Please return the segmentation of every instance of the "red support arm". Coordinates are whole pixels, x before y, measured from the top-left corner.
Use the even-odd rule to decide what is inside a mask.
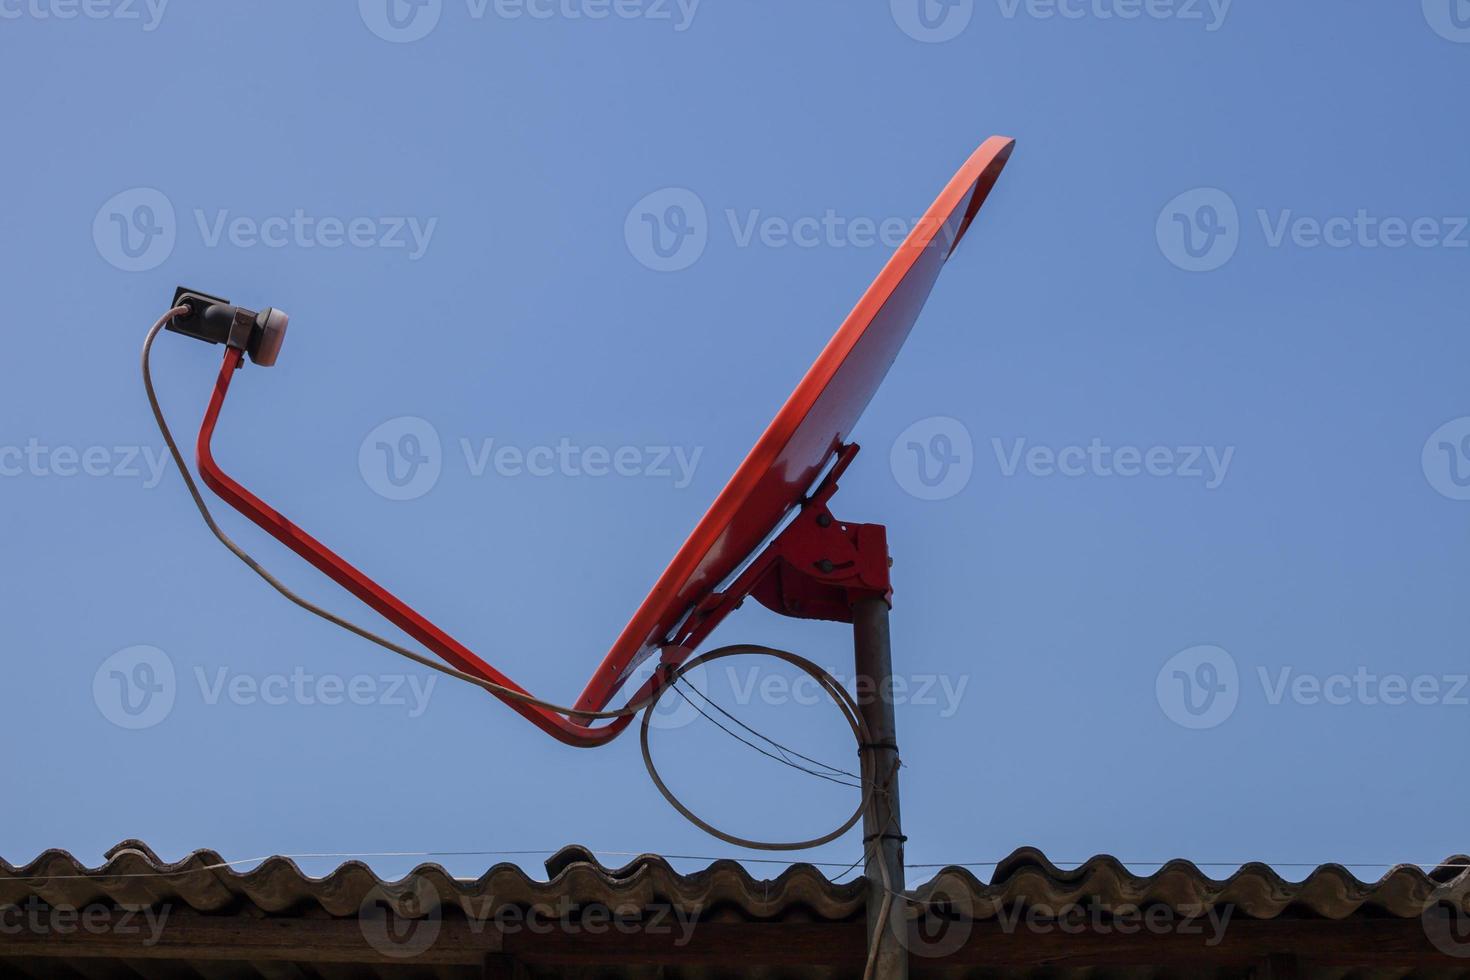
[[[228,348],[196,445],[198,468],[205,484],[226,502],[352,594],[457,669],[521,693],[523,689],[320,542],[242,487],[222,470],[213,457],[211,444],[226,395],[242,358],[241,350]],[[605,744],[621,733],[632,720],[632,716],[619,718],[604,726],[595,728],[584,726],[544,708],[496,694],[515,711],[558,740],[575,747],[593,747]],[[652,680],[634,699],[651,689]]]

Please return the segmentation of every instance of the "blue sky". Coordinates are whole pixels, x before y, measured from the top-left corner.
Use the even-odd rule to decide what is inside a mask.
[[[162,458],[135,365],[143,334],[181,284],[294,315],[282,364],[239,377],[217,448],[235,475],[538,695],[573,699],[666,562],[907,227],[977,144],[996,132],[1020,141],[1009,167],[855,436],[864,447],[833,505],[843,519],[886,523],[895,557],[894,659],[908,692],[898,710],[910,862],[991,862],[1026,844],[1067,862],[1105,851],[1141,865],[1175,856],[1210,862],[1432,862],[1467,848],[1459,826],[1470,792],[1452,773],[1470,723],[1465,607],[1470,493],[1466,73],[1470,68],[1470,7],[1461,0],[1363,4],[1095,0],[768,4],[514,0],[230,5],[4,0],[0,14],[12,178],[0,245],[7,281],[10,368],[0,395],[0,595],[5,610],[13,802],[0,817],[0,855],[17,864],[58,846],[94,862],[117,840],[140,836],[170,859],[204,846],[226,854],[534,851],[580,842],[602,851],[741,856],[684,823],[652,790],[631,736],[596,752],[561,747],[481,692],[433,677],[289,607],[215,544]],[[745,836],[807,837],[841,821],[851,791],[786,771],[677,711],[654,734],[669,782],[699,811]],[[709,695],[782,741],[836,763],[851,759],[837,716],[786,673],[755,661],[709,671]],[[785,621],[749,603],[713,639],[784,646],[851,677],[849,631],[837,624]],[[181,433],[196,428],[221,351],[166,335],[155,358],[165,406]],[[225,522],[284,578],[329,606],[371,620],[352,600],[231,513]],[[860,855],[852,835],[805,858],[846,864]],[[442,863],[474,875],[496,858],[469,854]],[[369,863],[396,876],[417,860],[379,857]]]

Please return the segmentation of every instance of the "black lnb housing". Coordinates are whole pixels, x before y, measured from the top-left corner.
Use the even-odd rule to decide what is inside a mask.
[[[281,349],[290,317],[282,311],[272,308],[257,312],[230,304],[226,299],[180,287],[175,291],[173,307],[186,307],[187,312],[173,317],[166,326],[167,330],[214,344],[225,344],[246,352],[254,364],[266,367],[274,365]]]

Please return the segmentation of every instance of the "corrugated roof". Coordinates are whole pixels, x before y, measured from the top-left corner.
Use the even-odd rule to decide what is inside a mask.
[[[1062,906],[1078,903],[1099,903],[1111,907],[1163,905],[1183,913],[1227,905],[1254,919],[1271,919],[1288,912],[1337,919],[1368,911],[1406,919],[1420,916],[1428,903],[1451,892],[1463,899],[1470,890],[1470,857],[1452,856],[1429,875],[1417,866],[1399,864],[1374,882],[1360,880],[1343,865],[1327,864],[1314,869],[1303,881],[1288,881],[1263,862],[1245,865],[1223,880],[1212,879],[1190,861],[1176,860],[1147,875],[1135,875],[1114,857],[1098,855],[1074,870],[1060,870],[1035,848],[1022,848],[999,864],[989,882],[982,882],[964,868],[945,868],[929,884],[915,889],[915,897],[924,902],[943,902],[946,895],[967,895],[974,904],[974,918],[983,919],[1016,902]]]
[[[567,847],[546,862],[550,881],[538,881],[513,864],[497,864],[476,880],[457,879],[437,864],[424,864],[397,882],[380,879],[366,864],[350,860],[323,878],[309,877],[290,858],[271,857],[250,871],[235,872],[215,850],[200,850],[177,862],[164,862],[143,842],[128,839],[107,852],[105,864],[91,869],[64,850],[49,850],[18,868],[0,857],[0,905],[16,904],[32,894],[51,904],[77,907],[102,900],[129,906],[172,901],[202,913],[222,912],[246,903],[270,915],[314,907],[333,917],[353,917],[373,890],[400,891],[405,884],[425,882],[445,901],[493,896],[499,903],[527,905],[569,899],[577,903],[666,903],[690,909],[724,908],[750,919],[776,919],[796,908],[833,921],[852,917],[863,911],[866,893],[863,880],[834,884],[812,865],[795,864],[773,879],[757,879],[736,861],[718,861],[700,872],[680,873],[660,855],[643,855],[618,868],[605,867],[586,847]],[[1376,881],[1362,881],[1344,866],[1326,863],[1299,881],[1286,880],[1266,864],[1248,864],[1224,879],[1214,879],[1189,861],[1177,860],[1148,875],[1133,874],[1113,856],[1096,856],[1075,869],[1061,870],[1035,848],[1022,848],[998,864],[987,882],[962,867],[949,867],[909,892],[918,902],[943,907],[967,900],[981,920],[1014,903],[1061,905],[1089,900],[1112,906],[1161,904],[1182,912],[1229,904],[1255,919],[1272,918],[1289,911],[1337,920],[1364,911],[1398,917],[1417,917],[1435,896],[1470,894],[1470,857],[1454,855],[1429,875],[1415,865],[1397,865]]]
[[[355,917],[374,892],[406,893],[428,886],[445,905],[491,898],[500,905],[552,904],[568,899],[577,904],[632,905],[662,903],[683,909],[728,909],[750,920],[778,918],[795,908],[805,908],[818,918],[845,919],[863,912],[866,893],[863,881],[835,885],[811,865],[793,865],[773,880],[757,880],[735,861],[721,861],[704,870],[682,875],[660,856],[645,855],[620,868],[605,868],[585,847],[568,847],[546,862],[551,881],[538,881],[513,864],[498,864],[475,880],[457,879],[437,864],[423,864],[399,881],[385,881],[359,860],[346,862],[323,878],[308,877],[290,858],[272,857],[245,873],[223,867],[225,859],[215,851],[200,850],[175,863],[164,862],[141,841],[127,840],[109,851],[103,866],[89,869],[66,851],[50,850],[20,868],[0,859],[0,907],[36,895],[49,903],[77,907],[105,900],[122,906],[170,902],[204,913],[225,912],[246,904],[271,915],[315,908],[334,918]]]
[[[537,880],[511,864],[497,865],[475,880],[457,879],[437,865],[423,865],[399,881],[383,881],[361,862],[347,862],[325,877],[309,877],[289,858],[272,857],[250,871],[234,871],[215,851],[198,851],[177,862],[165,862],[140,841],[126,841],[109,851],[102,867],[88,868],[66,851],[47,851],[19,868],[0,858],[0,911],[43,904],[47,909],[168,908],[172,913],[151,944],[117,930],[72,930],[0,928],[0,974],[33,977],[479,977],[657,977],[671,980],[742,976],[840,978],[861,976],[865,947],[866,883],[834,883],[811,865],[793,865],[771,880],[757,878],[733,860],[683,874],[658,855],[647,855],[612,869],[581,847],[568,847],[546,862],[548,880]],[[1189,862],[1175,861],[1150,874],[1134,874],[1113,857],[1098,856],[1071,870],[1058,869],[1038,850],[1025,847],[1000,863],[986,881],[961,868],[947,868],[909,892],[916,914],[910,925],[911,970],[916,977],[1073,976],[1427,976],[1470,977],[1470,858],[1455,856],[1429,874],[1414,866],[1397,866],[1375,881],[1362,881],[1341,865],[1325,865],[1294,882],[1257,863],[1215,880]],[[489,921],[501,910],[558,909],[571,917],[545,933]],[[629,931],[588,929],[587,909],[627,910],[640,925]],[[1165,927],[1120,929],[1120,917],[1162,910]],[[648,917],[658,909],[698,926],[654,932]],[[1087,911],[1063,930],[1047,923],[1081,909]],[[1018,916],[1019,910],[1044,913],[1038,923]],[[1216,930],[1184,927],[1209,921]]]

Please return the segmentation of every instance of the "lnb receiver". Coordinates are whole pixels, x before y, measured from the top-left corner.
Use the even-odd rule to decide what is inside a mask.
[[[283,344],[290,317],[283,311],[269,307],[259,312],[232,305],[225,299],[180,287],[175,292],[173,307],[187,307],[188,312],[174,317],[166,325],[167,330],[214,344],[224,344],[246,352],[253,363],[267,368],[275,364]]]

